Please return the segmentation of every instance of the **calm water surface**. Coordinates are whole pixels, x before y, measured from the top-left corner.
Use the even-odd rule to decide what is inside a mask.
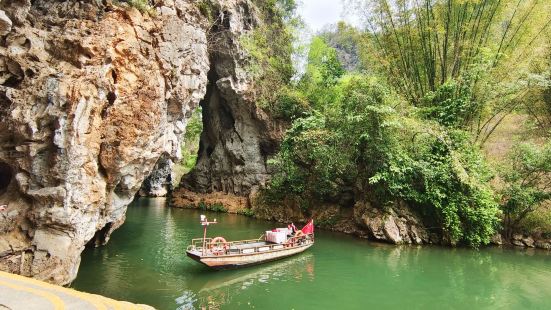
[[[320,231],[316,232],[316,244],[306,253],[280,261],[235,271],[212,271],[185,257],[185,249],[191,239],[203,235],[198,222],[200,211],[165,208],[164,199],[139,199],[129,207],[125,224],[113,234],[108,246],[95,249],[85,249],[79,273],[73,287],[80,290],[97,293],[117,299],[148,304],[161,309],[405,309],[551,309],[551,252],[515,250],[494,248],[477,251],[466,249],[451,249],[435,247],[397,247],[372,243],[346,235]],[[264,231],[278,225],[237,215],[208,213],[209,219],[216,218],[221,223],[210,227],[209,236],[223,236],[227,239],[243,239],[256,238]]]

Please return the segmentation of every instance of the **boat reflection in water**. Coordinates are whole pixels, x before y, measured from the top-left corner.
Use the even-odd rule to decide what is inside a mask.
[[[222,306],[231,302],[232,298],[253,287],[275,281],[292,281],[301,282],[314,280],[314,255],[310,253],[303,253],[296,257],[251,268],[226,272],[219,272],[213,273],[207,270],[202,270],[196,273],[190,275],[190,280],[188,283],[193,284],[192,288],[183,292],[183,293],[176,301],[178,305],[178,310],[199,309],[217,309]]]

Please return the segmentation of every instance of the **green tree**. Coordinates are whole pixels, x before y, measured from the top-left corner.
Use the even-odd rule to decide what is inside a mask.
[[[271,109],[281,89],[288,85],[295,73],[292,58],[295,51],[295,41],[296,29],[302,25],[296,14],[296,4],[294,0],[270,0],[266,1],[254,0],[255,5],[259,8],[261,23],[241,38],[241,43],[249,56],[248,72],[253,76],[254,92],[260,107]]]
[[[530,74],[526,84],[529,86],[529,92],[524,101],[523,101],[525,110],[531,117],[537,126],[543,134],[549,137],[551,133],[551,48],[548,48],[547,55],[541,62],[533,62]]]
[[[460,130],[448,132],[445,128],[436,124],[410,117],[407,105],[379,79],[357,75],[342,77],[333,89],[334,102],[327,103],[328,106],[308,117],[297,119],[283,141],[280,152],[272,164],[277,171],[267,191],[268,196],[272,201],[292,200],[307,212],[322,202],[338,202],[342,193],[353,190],[357,199],[366,196],[381,207],[398,199],[408,202],[424,219],[429,227],[439,227],[439,232],[453,243],[463,243],[475,246],[488,243],[498,226],[500,210],[488,182],[491,176],[478,149],[470,143],[468,134]]]
[[[363,54],[366,50],[365,45],[367,36],[358,29],[341,21],[329,28],[324,29],[319,35],[328,45],[336,50],[339,62],[340,62],[345,70],[349,72],[362,71],[366,69],[362,67],[361,58]]]
[[[345,72],[338,59],[337,52],[334,48],[328,46],[323,38],[317,36],[313,38],[309,48],[306,71],[299,84],[299,88],[303,91],[311,104],[317,109],[322,109],[328,105],[335,101],[335,87]]]
[[[458,85],[455,91],[466,91],[453,96],[467,99],[477,107],[464,115],[463,126],[473,132],[475,140],[484,143],[506,116],[522,104],[522,97],[527,94],[522,87],[524,75],[533,59],[543,56],[538,47],[543,45],[551,27],[551,3],[537,0],[517,1],[487,0],[460,1],[454,0],[423,0],[414,2],[398,0],[350,0],[358,5],[365,18],[365,26],[372,39],[372,54],[368,59],[370,65],[376,67],[407,100],[417,106],[427,102],[424,98],[452,84]],[[431,101],[437,108],[442,103]]]
[[[192,115],[188,122],[181,147],[181,160],[173,166],[173,181],[176,182],[175,186],[177,186],[182,176],[192,170],[196,164],[197,160],[200,142],[200,137],[203,130],[202,115],[202,111],[201,107],[194,110]]]
[[[512,151],[508,163],[503,169],[502,178],[506,183],[501,191],[502,197],[502,206],[504,213],[504,222],[506,234],[510,237],[512,233],[518,230],[520,224],[525,218],[551,199],[551,142],[542,146],[538,146],[532,143],[522,143]]]

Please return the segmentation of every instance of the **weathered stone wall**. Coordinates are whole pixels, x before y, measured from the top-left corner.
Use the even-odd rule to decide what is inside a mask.
[[[143,197],[164,197],[169,194],[173,190],[172,186],[173,168],[174,164],[170,158],[166,155],[160,157],[154,167],[150,175],[143,182],[138,194]]]
[[[254,84],[248,72],[246,53],[235,53],[241,50],[239,38],[235,36],[238,29],[251,30],[257,22],[249,9],[243,8],[235,14],[225,14],[230,19],[217,21],[213,28],[213,33],[219,34],[211,49],[211,70],[209,74],[209,82],[205,99],[201,102],[203,117],[203,131],[201,135],[197,163],[191,172],[182,178],[180,185],[184,192],[188,190],[200,193],[207,194],[219,192],[246,197],[255,188],[265,185],[270,175],[266,162],[276,152],[285,128],[283,124],[273,119],[255,103],[251,88]]]
[[[308,219],[313,218],[317,227],[354,235],[376,241],[389,243],[398,245],[403,244],[446,244],[440,235],[433,233],[426,229],[424,224],[418,215],[414,214],[403,202],[397,202],[393,205],[384,207],[374,205],[367,201],[358,201],[352,205],[324,204],[318,205],[314,210],[308,210],[309,214],[304,214],[300,207],[291,202],[285,202],[276,206],[264,203],[261,195],[254,195],[250,196],[251,206],[250,212],[257,218],[285,222],[305,223]]]
[[[227,211],[235,213],[252,214],[258,218],[286,223],[292,222],[299,223],[304,223],[311,218],[315,219],[316,227],[354,235],[376,241],[399,245],[404,244],[420,245],[425,244],[432,244],[448,246],[452,245],[448,238],[438,229],[430,229],[414,211],[408,205],[401,201],[382,207],[367,201],[358,201],[351,205],[346,206],[334,204],[321,204],[307,214],[292,202],[285,201],[280,205],[267,204],[261,196],[253,193],[249,197],[247,203],[241,204],[241,209],[234,207]],[[495,246],[511,246],[551,250],[551,238],[542,233],[529,235],[518,233],[508,239],[497,233],[492,239],[490,243]],[[197,199],[182,200],[187,202],[183,206],[190,207],[197,205]],[[226,205],[222,199],[216,200],[202,200],[204,202],[216,203]]]
[[[551,250],[551,238],[546,237],[540,234],[527,235],[523,234],[514,234],[510,242],[513,246],[532,248],[538,248],[542,249]]]
[[[210,67],[207,35],[212,25],[199,11],[194,2],[178,0],[155,0],[154,14],[144,14],[133,8],[108,1],[84,0],[80,1],[31,0],[9,0],[0,2],[0,160],[3,166],[1,179],[8,179],[0,190],[0,204],[8,204],[8,208],[0,214],[0,269],[63,284],[70,282],[76,276],[82,251],[88,242],[97,244],[106,242],[111,232],[124,222],[126,208],[161,156],[173,159],[179,158],[180,140],[192,111],[205,95]],[[226,35],[236,38],[245,30],[242,12],[250,10],[247,0],[219,0],[219,5],[229,24]],[[225,92],[243,88],[246,81],[234,71],[220,72],[218,73]],[[227,62],[241,51],[226,51]]]

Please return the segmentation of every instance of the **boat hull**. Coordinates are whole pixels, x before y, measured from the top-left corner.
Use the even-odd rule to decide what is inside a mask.
[[[187,256],[211,268],[220,270],[240,268],[260,264],[285,258],[302,252],[311,247],[313,243],[305,245],[273,251],[263,252],[259,252],[248,254],[225,255],[219,256],[202,256],[195,251],[187,251]]]

